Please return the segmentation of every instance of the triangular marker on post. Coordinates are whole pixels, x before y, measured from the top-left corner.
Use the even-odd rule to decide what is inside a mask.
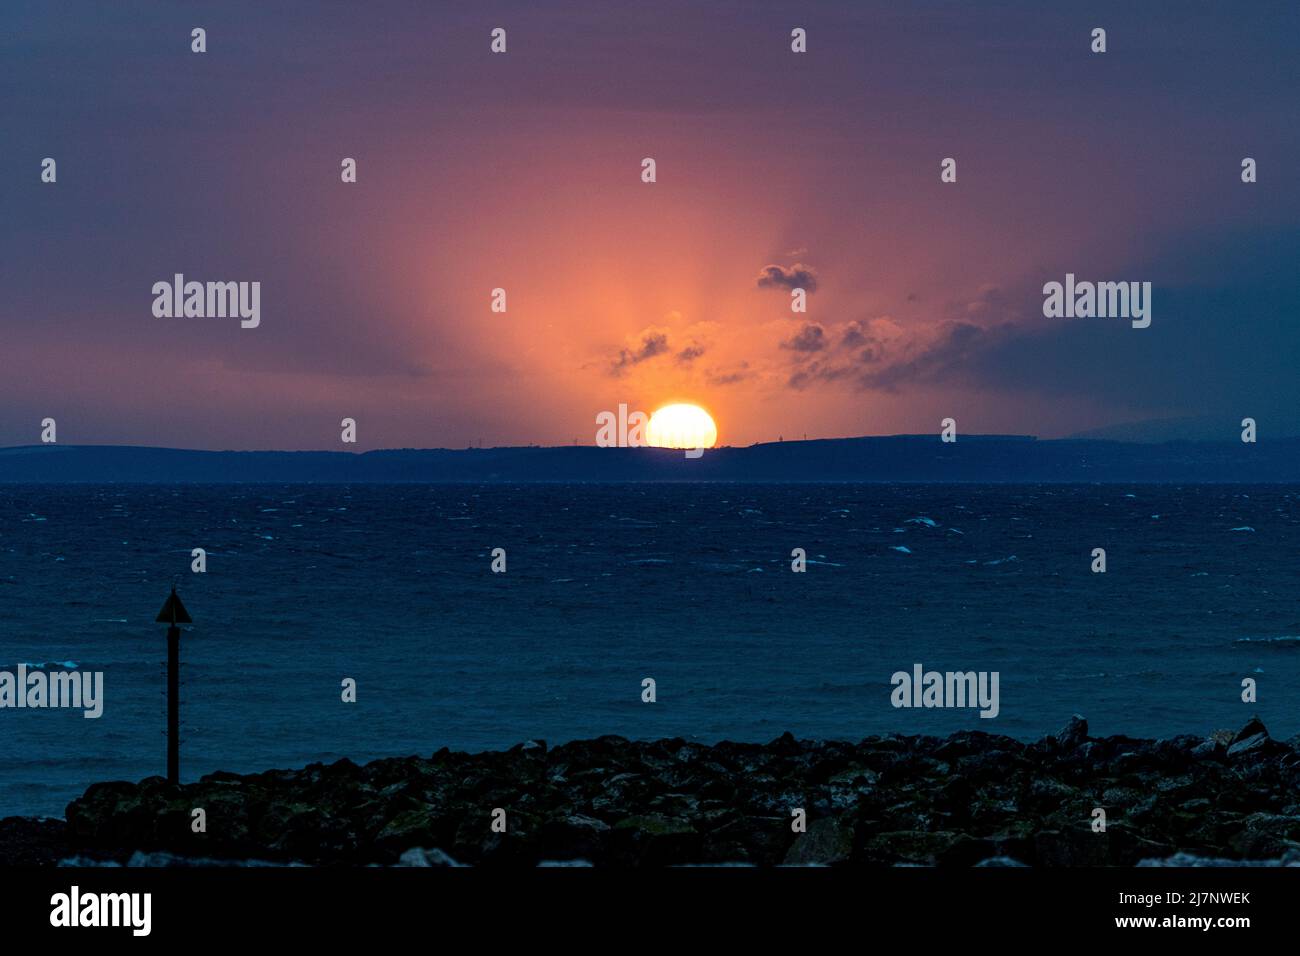
[[[172,591],[156,619],[156,623],[167,623],[173,625],[193,622],[176,592],[174,585]]]

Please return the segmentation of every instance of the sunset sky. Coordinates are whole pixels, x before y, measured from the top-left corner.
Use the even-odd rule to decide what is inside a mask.
[[[1063,435],[1147,419],[1260,420],[1261,435],[1300,432],[1300,83],[1297,4],[969,3],[758,2],[552,3],[7,3],[0,14],[0,445],[36,444],[42,417],[57,419],[59,441],[215,448],[339,448],[339,419],[356,418],[360,448],[593,443],[598,412],[694,401],[714,414],[721,443],[933,431],[950,415],[963,431]],[[1073,271],[1080,279],[1151,281],[1153,325],[1140,331],[1117,319],[1044,319],[1042,286]],[[261,281],[261,327],[243,330],[236,319],[153,317],[151,286],[180,272],[188,279]],[[807,315],[790,313],[789,284],[811,289]],[[208,53],[190,53],[190,29],[207,29]],[[1109,52],[1091,54],[1089,32],[1106,27]],[[508,53],[489,52],[490,30],[508,30]],[[808,30],[808,53],[790,52],[791,28]],[[340,182],[342,158],[357,158],[358,183]],[[958,182],[940,183],[942,158],[957,158]],[[1240,182],[1245,156],[1258,160],[1259,182]],[[39,181],[45,156],[57,159],[58,183]],[[641,158],[656,159],[658,182],[641,183]],[[492,288],[507,290],[508,313],[490,311]]]

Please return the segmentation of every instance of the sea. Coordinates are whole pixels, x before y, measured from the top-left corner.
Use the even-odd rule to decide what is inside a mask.
[[[243,772],[454,749],[475,750],[612,735],[765,742],[780,735],[855,740],[874,733],[943,734],[966,728],[1033,740],[1084,714],[1093,734],[1156,737],[1239,728],[1256,713],[1279,739],[1300,730],[1300,486],[751,484],[680,484],[380,485],[0,485],[0,671],[27,667],[103,672],[103,715],[89,720],[78,710],[0,709],[0,815],[62,815],[67,803],[97,781],[136,780],[166,772],[165,626],[154,621],[174,585],[193,619],[181,634],[181,775],[187,781],[216,770]],[[975,707],[899,708],[891,702],[892,674],[925,670],[999,673],[999,714],[983,719]],[[206,572],[192,571],[194,548],[206,551]],[[504,549],[505,573],[492,571],[494,549]],[[792,571],[795,548],[806,554],[805,571]],[[344,702],[344,681],[355,681],[355,702]],[[1105,550],[1105,573],[1094,572],[1098,547]],[[1258,699],[1241,699],[1247,678]]]

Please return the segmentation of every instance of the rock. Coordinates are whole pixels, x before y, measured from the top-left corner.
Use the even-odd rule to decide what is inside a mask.
[[[1228,839],[1228,846],[1238,855],[1248,858],[1263,858],[1276,857],[1293,850],[1300,850],[1300,817],[1260,812],[1249,815],[1242,820]]]
[[[67,826],[62,820],[47,818],[8,817],[0,820],[0,868],[51,865],[72,849]]]
[[[1141,859],[1137,864],[1138,867],[1243,867],[1300,867],[1300,853],[1292,853],[1282,859],[1249,861],[1199,856],[1191,853],[1179,852],[1170,857]]]
[[[932,866],[954,846],[962,834],[947,831],[897,831],[881,833],[870,839],[864,848],[867,861],[890,864],[905,863]],[[970,860],[962,865],[970,865]]]
[[[576,813],[556,816],[542,822],[539,833],[539,850],[541,854],[556,860],[572,857],[599,860],[605,860],[611,827],[600,819]]]
[[[449,842],[455,833],[443,824],[442,817],[433,807],[426,806],[403,811],[385,823],[374,837],[374,842],[377,847],[399,851],[403,848]]]
[[[613,848],[620,862],[638,866],[659,866],[689,862],[700,843],[699,835],[687,821],[656,814],[629,816],[614,825],[612,835]]]
[[[1212,732],[1209,736],[1209,740],[1225,749],[1233,740],[1235,736],[1235,732],[1221,729]]]
[[[1090,828],[1077,826],[1062,830],[1043,830],[1034,835],[1034,858],[1039,865],[1068,867],[1089,866],[1104,866],[1109,862],[1107,845],[1103,834],[1093,833]]]
[[[677,864],[676,866],[680,868],[687,868],[708,867],[712,869],[721,868],[753,868],[754,864],[742,862],[733,862],[729,863],[707,863],[703,864],[693,863]]]
[[[975,865],[981,860],[997,855],[1000,851],[999,843],[990,839],[973,837],[965,833],[959,833],[951,843],[940,851],[936,857],[936,864],[942,867],[970,867]]]
[[[1038,834],[1035,843],[1036,858],[1039,865],[1056,866],[1132,866],[1141,858],[1157,856],[1173,852],[1173,848],[1160,840],[1148,838],[1146,829],[1141,832],[1121,821],[1112,821],[1103,832],[1094,831],[1089,824],[1080,824],[1054,832],[1049,831]]]
[[[836,811],[846,810],[856,806],[859,800],[874,789],[878,781],[878,774],[866,768],[854,768],[840,772],[829,778],[825,785],[831,808]]]
[[[1071,750],[1085,742],[1088,737],[1088,721],[1080,715],[1074,714],[1065,725],[1052,736],[1060,748],[1066,751]]]
[[[90,856],[79,855],[56,861],[58,867],[81,868],[120,868],[124,865],[121,861],[110,859],[102,859]]]
[[[118,860],[81,856],[70,857],[57,862],[60,867],[84,868],[88,867],[109,868],[123,867],[156,869],[161,868],[220,868],[239,867],[243,868],[300,866],[304,864],[259,860],[241,860],[183,856],[161,851],[147,853],[136,850],[124,864]]]
[[[1046,806],[1055,807],[1077,793],[1075,788],[1051,778],[1044,778],[1033,781],[1030,787],[1029,795],[1035,802]]]
[[[1242,729],[1237,732],[1230,742],[1231,745],[1259,735],[1268,736],[1268,732],[1262,722],[1257,716],[1253,716]]]
[[[1187,754],[1191,753],[1195,748],[1203,742],[1203,738],[1188,734],[1184,734],[1155,741],[1154,748],[1163,758],[1172,762],[1178,762]]]
[[[699,854],[700,862],[715,865],[730,863],[751,863],[761,865],[776,865],[782,862],[795,837],[790,828],[790,815],[778,816],[742,815],[733,808],[729,808],[701,821],[702,845]]]
[[[1143,791],[1130,787],[1109,787],[1101,793],[1101,805],[1114,808],[1129,809],[1141,802],[1144,796]]]
[[[1213,738],[1208,738],[1192,749],[1191,756],[1195,759],[1222,759],[1226,754],[1226,748],[1221,742]]]
[[[439,848],[427,849],[416,847],[402,853],[396,865],[403,867],[458,867],[463,866]]]
[[[137,851],[131,856],[125,866],[135,868],[209,868],[244,867],[256,868],[261,867],[301,866],[304,864],[291,862],[287,863],[261,860],[236,860],[178,856],[164,851],[147,853]]]
[[[1269,749],[1270,739],[1267,731],[1262,722],[1255,716],[1235,735],[1228,747],[1226,753],[1229,758],[1239,757],[1247,754],[1262,753]]]
[[[1239,757],[1248,754],[1264,752],[1270,742],[1267,734],[1259,734],[1234,743],[1228,747],[1225,755],[1229,758]]]
[[[810,822],[806,832],[799,834],[785,856],[784,863],[788,865],[803,865],[814,864],[827,865],[846,861],[851,857],[853,846],[853,829],[850,823],[834,817],[818,819]]]
[[[772,741],[768,746],[773,752],[782,755],[792,755],[800,753],[800,745],[792,733],[786,731],[778,738]]]

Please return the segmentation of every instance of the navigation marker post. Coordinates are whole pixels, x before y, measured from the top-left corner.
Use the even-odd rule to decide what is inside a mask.
[[[169,783],[179,784],[179,650],[180,624],[190,624],[192,620],[180,599],[173,584],[171,593],[157,617],[155,622],[169,624],[167,635],[168,660],[167,665],[167,777]]]

